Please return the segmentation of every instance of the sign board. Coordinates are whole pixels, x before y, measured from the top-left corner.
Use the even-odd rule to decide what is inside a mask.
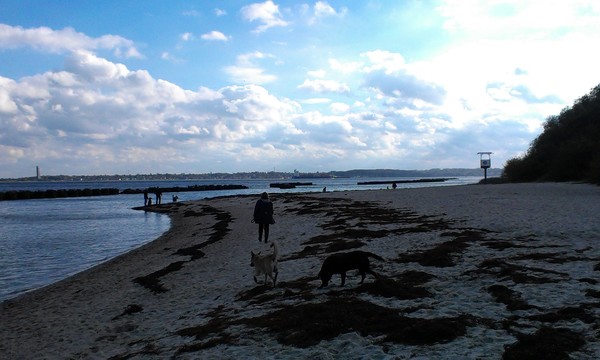
[[[491,166],[491,160],[489,159],[481,159],[481,168],[490,168]]]

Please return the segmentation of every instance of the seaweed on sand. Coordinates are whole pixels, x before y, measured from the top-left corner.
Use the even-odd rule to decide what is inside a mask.
[[[569,353],[577,350],[585,345],[585,341],[582,335],[568,329],[543,327],[533,334],[529,335],[525,334],[521,334],[517,335],[518,341],[507,347],[503,355],[503,360],[508,360],[517,359],[521,360],[534,359],[546,359],[550,360],[559,359],[569,359]]]
[[[466,317],[427,319],[400,316],[397,310],[383,307],[362,300],[351,298],[336,297],[322,303],[311,303],[285,307],[279,310],[257,318],[239,320],[244,324],[249,326],[265,328],[276,337],[277,341],[283,344],[304,348],[318,344],[321,340],[330,340],[344,333],[357,332],[364,336],[383,336],[382,341],[413,345],[422,345],[447,342],[451,341],[458,337],[465,335],[467,326],[471,325],[471,320]]]

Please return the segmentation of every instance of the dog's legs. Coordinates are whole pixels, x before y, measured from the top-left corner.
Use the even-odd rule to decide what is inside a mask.
[[[361,271],[360,274],[361,275],[361,279],[360,284],[363,284],[366,276],[366,273]]]
[[[275,287],[276,281],[278,276],[278,272],[277,269],[275,269],[274,274],[273,283],[273,287]]]
[[[253,276],[255,283],[258,283],[256,276]]]
[[[341,286],[343,287],[345,284],[346,273],[345,272],[341,272]]]

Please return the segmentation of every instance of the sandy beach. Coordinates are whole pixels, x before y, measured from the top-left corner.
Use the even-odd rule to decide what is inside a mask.
[[[152,208],[171,216],[172,228],[157,240],[103,264],[55,284],[2,303],[0,311],[0,353],[3,359],[231,359],[252,358],[275,359],[385,359],[430,358],[496,359],[559,358],[596,359],[600,356],[600,220],[600,187],[584,184],[535,183],[531,184],[475,185],[411,189],[272,195],[276,222],[271,228],[271,239],[278,242],[280,250],[278,284],[274,287],[254,283],[250,251],[271,252],[268,246],[257,241],[257,226],[250,221],[258,195],[221,198],[166,204]],[[327,288],[320,289],[317,273],[328,254],[359,249],[377,254],[385,259],[370,262],[379,279],[368,275],[363,285],[355,272],[350,272],[343,288],[336,274]]]

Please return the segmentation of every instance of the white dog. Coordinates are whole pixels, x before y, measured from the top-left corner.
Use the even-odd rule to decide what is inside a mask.
[[[254,280],[257,284],[258,282],[257,276],[264,274],[265,278],[264,283],[267,284],[267,277],[270,277],[273,283],[273,288],[275,285],[278,273],[277,261],[278,259],[278,246],[276,242],[272,242],[270,247],[273,247],[273,254],[260,255],[260,252],[256,254],[251,251],[251,262],[250,266],[255,268],[254,276]]]

